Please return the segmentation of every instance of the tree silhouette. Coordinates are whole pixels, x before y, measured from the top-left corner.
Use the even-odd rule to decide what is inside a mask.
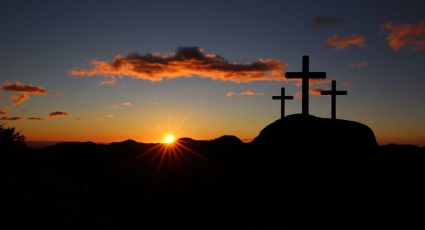
[[[10,127],[5,127],[4,125],[0,124],[0,147],[2,151],[5,151],[5,153],[19,152],[25,150],[26,150],[27,147],[25,141],[25,136],[15,129],[16,128]]]

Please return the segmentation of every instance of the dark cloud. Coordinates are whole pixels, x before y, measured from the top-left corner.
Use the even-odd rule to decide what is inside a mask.
[[[52,112],[49,114],[49,118],[53,118],[64,117],[68,117],[72,115],[66,112],[58,111],[54,111],[56,112]]]
[[[15,117],[2,116],[1,118],[0,116],[0,120],[11,121],[21,120],[23,118],[19,117],[15,116]]]
[[[45,119],[44,118],[38,117],[29,117],[26,119],[31,120],[41,121]]]
[[[180,47],[174,53],[164,54],[153,54],[149,53],[142,55],[135,53],[124,57],[120,55],[116,55],[114,59],[110,62],[95,60],[91,60],[91,68],[87,69],[75,69],[68,72],[73,76],[81,76],[92,77],[96,76],[110,78],[112,82],[117,83],[113,80],[119,77],[129,77],[157,82],[167,78],[191,77],[195,76],[209,78],[215,80],[229,81],[238,83],[242,82],[263,81],[282,81],[286,64],[281,63],[279,60],[261,59],[253,63],[231,62],[216,54],[209,54],[204,52],[204,50],[198,47]]]
[[[7,83],[1,86],[0,87],[1,90],[7,91],[21,93],[33,94],[34,95],[46,94],[49,92],[42,87],[38,86],[34,86],[30,84],[24,84],[17,81],[18,82],[11,83]]]
[[[313,25],[317,26],[326,25],[334,25],[341,24],[343,22],[342,18],[336,17],[326,17],[318,16],[313,19]]]

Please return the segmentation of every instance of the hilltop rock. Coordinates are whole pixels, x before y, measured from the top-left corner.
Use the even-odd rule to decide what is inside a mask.
[[[321,118],[313,116],[304,116],[300,114],[295,114],[276,121],[264,128],[257,137],[253,140],[253,144],[265,145],[272,146],[284,149],[317,150],[323,151],[330,150],[343,150],[360,149],[365,150],[377,147],[375,136],[372,130],[367,126],[357,122],[337,119],[335,120],[325,118]]]

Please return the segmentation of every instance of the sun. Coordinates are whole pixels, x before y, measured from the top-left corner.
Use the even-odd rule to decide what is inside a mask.
[[[167,144],[171,144],[175,142],[175,138],[173,134],[169,134],[165,136],[163,142]]]

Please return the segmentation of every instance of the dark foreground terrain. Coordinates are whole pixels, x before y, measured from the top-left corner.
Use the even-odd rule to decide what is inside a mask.
[[[355,122],[294,115],[273,123],[266,127],[252,143],[244,143],[234,136],[225,136],[209,141],[200,141],[184,138],[172,145],[138,143],[130,140],[106,145],[90,143],[61,143],[42,149],[7,149],[1,155],[1,214],[0,229],[172,229],[176,228],[195,229],[379,229],[390,226],[405,229],[424,227],[425,217],[425,148],[395,145],[377,146],[373,132],[366,126]]]

